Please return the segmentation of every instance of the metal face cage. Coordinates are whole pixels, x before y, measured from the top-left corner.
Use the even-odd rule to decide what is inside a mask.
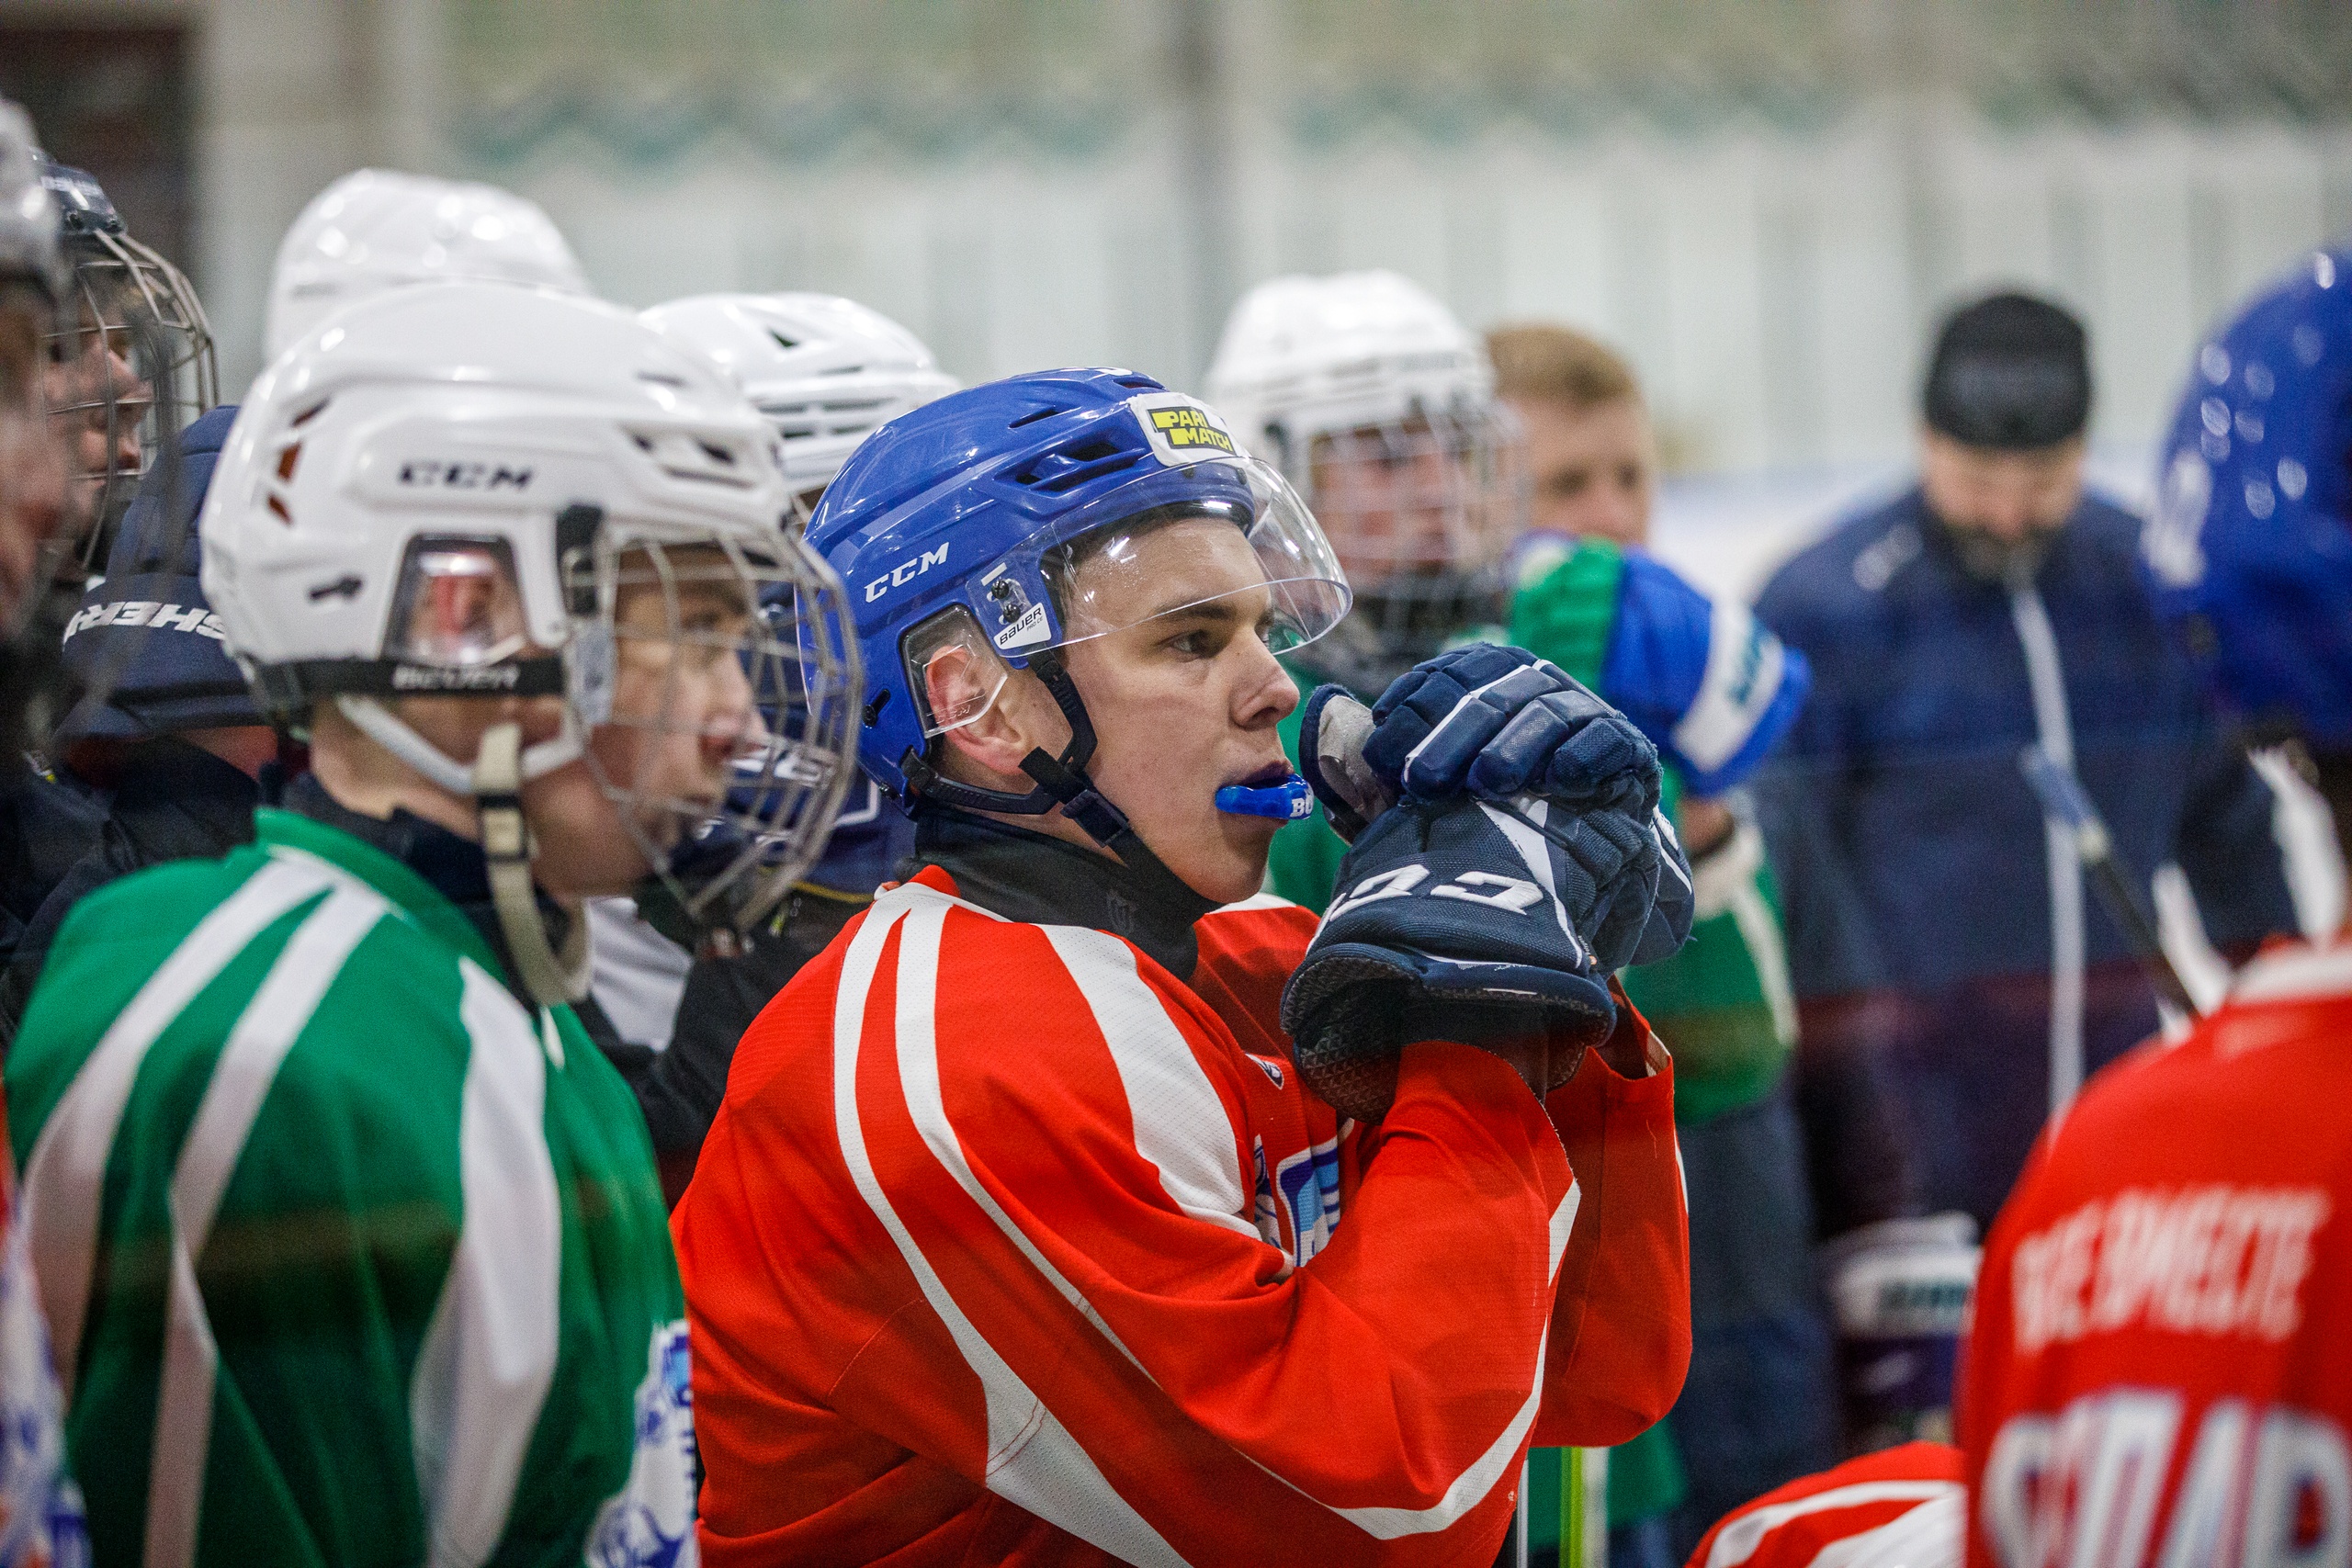
[[[220,400],[217,358],[208,320],[186,276],[156,252],[116,227],[78,222],[69,235],[74,286],[47,342],[49,361],[44,379],[51,417],[62,426],[73,450],[74,475],[62,569],[85,578],[104,563],[113,533],[140,482],[172,436]]]

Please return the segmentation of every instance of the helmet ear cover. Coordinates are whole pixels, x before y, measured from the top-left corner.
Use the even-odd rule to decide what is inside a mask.
[[[1038,786],[1020,795],[972,785],[947,777],[916,747],[909,746],[899,761],[910,792],[941,805],[966,810],[1023,816],[1042,816],[1058,807],[1105,848],[1133,830],[1125,815],[1098,791],[1085,771],[1098,742],[1091,718],[1057,649],[1031,655],[1027,666],[1046,686],[1071,729],[1071,739],[1057,759],[1040,748],[1030,750],[1021,766]]]

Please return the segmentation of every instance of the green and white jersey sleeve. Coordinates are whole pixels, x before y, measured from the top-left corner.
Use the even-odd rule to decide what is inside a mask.
[[[86,899],[62,929],[6,1067],[9,1119],[30,1247],[68,1397],[67,1442],[98,1562],[248,1568],[377,1562],[523,1565],[691,1563],[694,1474],[683,1304],[648,1139],[626,1086],[566,1010],[527,1011],[496,977],[495,959],[463,914],[404,865],[343,832],[287,813],[261,813],[258,843],[218,862],[175,863],[119,882]]]

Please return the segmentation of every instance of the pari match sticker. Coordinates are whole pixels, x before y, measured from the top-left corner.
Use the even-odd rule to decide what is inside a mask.
[[[1177,466],[1204,459],[1241,455],[1238,447],[1221,417],[1205,405],[1181,394],[1142,394],[1129,402],[1153,450],[1165,466]]]

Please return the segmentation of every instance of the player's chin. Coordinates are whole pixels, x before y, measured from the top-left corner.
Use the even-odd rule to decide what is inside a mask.
[[[1266,818],[1240,817],[1221,821],[1214,851],[1199,857],[1203,863],[1187,880],[1202,896],[1232,904],[1254,895],[1262,888],[1273,835],[1280,824]]]

